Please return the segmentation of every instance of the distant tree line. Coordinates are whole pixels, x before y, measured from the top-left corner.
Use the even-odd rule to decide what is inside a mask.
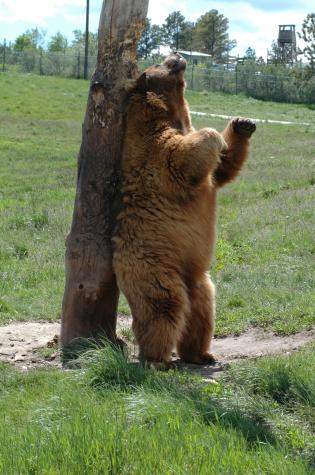
[[[74,30],[73,33],[74,39],[70,42],[66,36],[59,31],[55,35],[51,36],[45,47],[46,39],[46,32],[37,28],[33,29],[29,29],[25,32],[17,37],[13,44],[6,45],[7,49],[10,51],[18,53],[25,52],[34,52],[45,51],[51,53],[69,53],[74,52],[80,49],[84,50],[85,40],[85,34],[80,30]],[[98,34],[89,32],[89,52],[91,56],[97,55],[98,43]],[[3,43],[0,47],[3,48]]]
[[[194,23],[186,20],[179,10],[169,14],[161,26],[152,24],[148,18],[138,46],[138,58],[146,63],[159,60],[159,47],[164,45],[173,50],[197,51],[210,54],[212,58],[204,64],[192,65],[186,74],[189,87],[201,90],[210,90],[234,93],[241,93],[261,99],[289,102],[298,102],[315,103],[315,13],[308,14],[303,23],[301,31],[298,36],[305,41],[303,49],[298,49],[298,53],[306,58],[307,66],[300,61],[288,67],[280,61],[277,41],[272,42],[268,63],[261,57],[257,57],[255,50],[252,46],[248,47],[244,55],[233,64],[227,64],[232,50],[236,45],[236,41],[230,39],[228,33],[229,23],[227,18],[216,10],[209,10]],[[47,40],[45,32],[35,28],[29,30],[17,37],[13,43],[5,45],[0,43],[0,60],[4,64],[1,69],[5,70],[5,62],[16,70],[51,75],[60,75],[79,78],[83,76],[85,34],[80,30],[74,30],[71,42],[63,33],[58,32]],[[89,33],[89,56],[90,74],[94,68],[98,45],[98,33]]]
[[[187,21],[180,11],[175,11],[169,14],[162,25],[152,24],[149,18],[146,23],[138,45],[138,59],[148,59],[153,52],[157,53],[160,46],[167,46],[172,50],[197,51],[211,55],[213,63],[223,63],[227,61],[230,53],[236,46],[236,39],[229,39],[229,20],[217,10],[213,9],[199,17],[196,22]],[[6,45],[7,50],[15,52],[31,52],[38,51],[72,53],[84,50],[85,34],[80,30],[74,30],[72,42],[63,34],[59,31],[46,42],[46,32],[36,28],[28,30],[17,37],[13,44]],[[315,71],[315,13],[311,13],[306,16],[302,26],[302,30],[298,35],[304,42],[306,46],[302,49],[298,49],[298,54],[303,55],[307,60],[311,71]],[[98,34],[89,32],[89,56],[96,56],[98,45]],[[273,41],[270,51],[271,62],[277,65],[281,63],[277,42]],[[259,63],[265,61],[261,57],[257,58],[254,48],[250,46],[243,57]],[[0,54],[4,45],[0,45]]]
[[[186,20],[180,11],[175,11],[169,14],[161,26],[153,24],[147,18],[145,28],[139,42],[138,49],[139,58],[146,58],[161,45],[167,46],[173,50],[197,51],[210,54],[215,62],[224,62],[232,49],[236,46],[236,40],[230,40],[228,32],[229,22],[227,18],[214,9],[205,13],[194,23]]]
[[[213,60],[220,62],[224,61],[228,54],[236,45],[236,40],[230,40],[228,34],[229,20],[216,10],[210,10],[200,17],[195,23],[187,21],[180,11],[175,11],[169,14],[162,26],[152,24],[148,18],[138,46],[138,55],[140,59],[149,57],[153,51],[163,44],[173,50],[196,50],[212,55]],[[67,53],[76,51],[80,49],[84,50],[85,35],[81,30],[73,30],[74,38],[70,43],[64,34],[58,32],[47,41],[45,32],[35,28],[29,30],[17,37],[14,43],[6,46],[16,52],[31,52],[43,50],[51,53],[56,52],[60,52]],[[89,47],[90,55],[93,56],[97,54],[97,33],[89,33]]]

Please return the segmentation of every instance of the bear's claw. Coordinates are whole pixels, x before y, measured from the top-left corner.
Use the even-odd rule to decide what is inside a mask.
[[[256,129],[256,125],[254,121],[250,119],[238,117],[232,120],[232,122],[233,128],[235,132],[239,134],[249,138],[254,133]]]
[[[216,363],[216,359],[213,355],[213,354],[206,352],[208,353],[204,353],[200,358],[201,362],[201,364],[214,364]]]
[[[166,362],[167,361],[145,361],[144,366],[149,369],[154,369],[160,371],[167,371],[171,369],[175,369],[176,368],[176,364],[174,362],[170,361]]]
[[[206,352],[198,356],[186,357],[188,356],[182,356],[182,360],[187,363],[191,364],[204,365],[214,365],[217,361],[215,357],[210,353]]]

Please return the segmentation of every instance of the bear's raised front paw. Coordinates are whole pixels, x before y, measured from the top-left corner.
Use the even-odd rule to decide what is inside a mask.
[[[256,125],[254,121],[251,119],[239,117],[238,117],[232,120],[232,122],[233,128],[235,132],[239,134],[249,138],[254,133],[256,129]]]

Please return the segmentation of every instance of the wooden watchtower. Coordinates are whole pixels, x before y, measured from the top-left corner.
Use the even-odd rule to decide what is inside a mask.
[[[296,62],[297,58],[296,42],[296,38],[295,25],[279,25],[278,41],[278,52],[280,61],[285,64],[292,64]]]

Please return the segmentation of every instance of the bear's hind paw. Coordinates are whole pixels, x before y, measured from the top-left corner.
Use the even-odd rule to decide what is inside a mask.
[[[167,371],[171,369],[175,369],[176,368],[176,364],[174,362],[170,361],[145,361],[144,366],[149,369],[154,369],[160,371]]]
[[[200,364],[215,364],[217,361],[213,354],[207,352],[200,356]]]
[[[217,361],[213,355],[207,352],[197,356],[190,356],[186,355],[181,357],[181,359],[185,362],[190,364],[207,365],[212,365],[216,363]]]

